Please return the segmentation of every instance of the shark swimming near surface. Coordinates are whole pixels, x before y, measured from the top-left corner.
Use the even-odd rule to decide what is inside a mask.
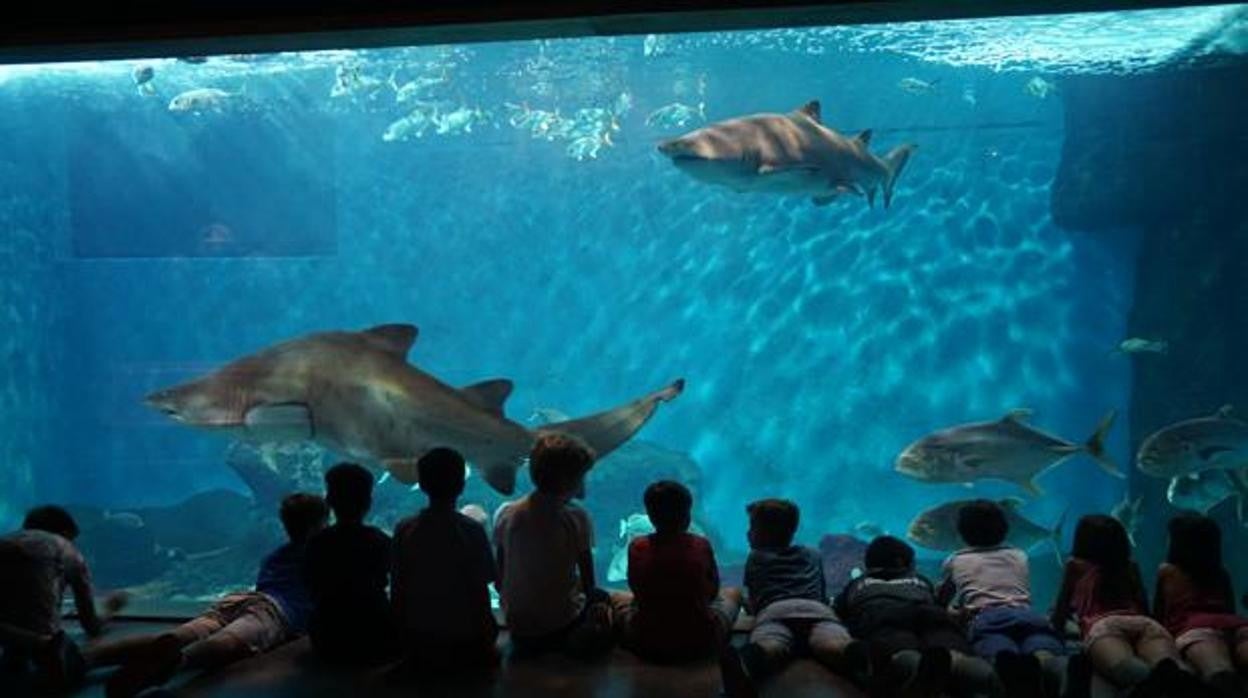
[[[461,451],[492,488],[506,495],[514,492],[517,473],[537,437],[546,432],[568,433],[584,440],[600,458],[630,439],[650,418],[660,403],[674,399],[684,388],[683,378],[650,394],[601,413],[528,429],[504,416],[503,405],[513,389],[511,381],[496,378],[457,389],[416,368],[405,358],[417,335],[416,326],[390,323],[362,331],[335,331],[315,333],[278,344],[235,360],[209,375],[147,395],[144,403],[180,423],[254,442],[313,441],[349,457],[376,463],[406,485],[417,481],[416,460],[432,447],[445,446]]]
[[[902,144],[880,158],[869,151],[872,133],[869,129],[849,138],[822,124],[820,102],[812,101],[788,114],[766,113],[721,121],[659,143],[658,151],[670,159],[676,167],[698,180],[727,187],[739,192],[766,192],[810,196],[816,205],[828,205],[842,195],[864,196],[872,206],[877,192],[882,190],[885,208],[890,205],[896,183],[916,145]]]

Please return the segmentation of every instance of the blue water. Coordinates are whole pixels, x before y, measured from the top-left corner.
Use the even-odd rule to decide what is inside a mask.
[[[1002,57],[1001,39],[1019,42],[1019,20],[667,37],[630,37],[213,59],[198,65],[166,60],[10,69],[0,80],[0,223],[3,227],[0,406],[11,419],[0,427],[0,522],[10,523],[32,502],[51,500],[110,509],[174,504],[199,491],[247,488],[223,463],[226,441],[170,423],[140,404],[143,395],[284,339],[315,331],[406,321],[421,327],[410,361],[453,385],[502,376],[516,381],[507,415],[524,423],[540,407],[577,415],[612,406],[685,376],[689,387],[637,436],[696,462],[697,521],[714,535],[726,565],[745,556],[745,503],[766,496],[790,497],[802,507],[802,542],[867,523],[900,534],[916,511],[973,491],[910,481],[891,470],[900,449],[931,430],[1030,407],[1040,427],[1074,441],[1085,440],[1104,411],[1128,404],[1131,359],[1110,351],[1123,339],[1133,289],[1131,240],[1058,228],[1049,215],[1050,188],[1063,144],[1062,79],[1067,73],[1160,70],[1224,17],[1225,10],[1189,10],[1071,21]],[[819,208],[802,198],[739,194],[698,183],[655,152],[656,141],[706,123],[647,125],[647,117],[666,104],[703,105],[709,121],[762,111],[785,111],[821,99],[824,123],[845,133],[874,128],[873,151],[919,143],[888,210],[854,199]],[[466,107],[490,115],[471,129],[387,142],[381,134],[410,110],[385,86],[372,96],[330,97],[339,65],[379,80],[446,77],[428,93],[442,115]],[[1038,523],[1109,508],[1123,497],[1123,485],[1078,456],[1041,478],[1047,495],[1028,500],[1023,512]],[[509,123],[508,103],[567,115],[589,108],[611,110],[617,122],[594,159],[575,160],[568,140],[550,140]],[[591,480],[586,504],[596,515],[599,563],[610,557],[620,513],[639,511],[648,473],[633,465],[634,502],[597,497]],[[166,108],[173,95],[201,86],[243,92],[219,112],[177,113]],[[130,75],[138,63],[155,67],[154,95],[140,94]],[[1108,442],[1115,459],[1130,463],[1122,421]],[[980,483],[975,496],[1021,496],[1014,485]],[[897,86],[903,78],[921,78],[934,88],[916,95]],[[475,478],[465,500],[490,498]],[[1035,78],[1056,89],[1042,96],[1026,87]]]

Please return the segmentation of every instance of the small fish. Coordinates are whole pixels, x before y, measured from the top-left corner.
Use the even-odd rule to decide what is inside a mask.
[[[1137,546],[1135,537],[1140,523],[1140,512],[1143,501],[1143,496],[1138,497],[1133,500],[1125,494],[1123,500],[1114,506],[1111,510],[1110,515],[1121,523],[1126,531],[1132,545]]]
[[[406,141],[413,137],[422,138],[428,130],[434,127],[437,115],[418,108],[407,115],[389,124],[382,136],[382,140],[386,142]]]
[[[1115,353],[1128,354],[1154,353],[1163,355],[1168,353],[1168,342],[1164,340],[1152,340],[1135,337],[1124,339],[1118,346]]]
[[[177,61],[189,64],[202,64],[207,62],[208,58],[205,56],[183,56],[175,58]]]
[[[135,530],[145,527],[145,522],[142,517],[135,513],[131,512],[116,512],[105,510],[102,517],[105,521],[123,528]]]
[[[381,485],[391,479],[391,473],[388,471],[384,471],[378,479],[377,481],[377,485]]]
[[[871,540],[880,536],[888,534],[881,526],[874,522],[870,521],[863,521],[854,525],[853,530],[856,535],[867,540]]]
[[[601,149],[605,145],[610,146],[612,142],[608,134],[580,136],[571,141],[566,149],[568,155],[578,161],[583,161],[597,158]]]
[[[1024,86],[1024,91],[1031,96],[1040,99],[1045,99],[1058,90],[1056,84],[1041,77],[1037,76],[1030,79]]]
[[[643,41],[643,56],[648,57],[656,57],[665,53],[667,49],[665,37],[655,34],[647,34]]]
[[[951,552],[968,547],[956,529],[960,508],[976,500],[959,500],[939,505],[921,512],[910,522],[905,536],[912,542],[923,547],[944,552]],[[997,501],[1005,513],[1010,527],[1005,542],[1026,551],[1045,541],[1052,542],[1060,564],[1061,560],[1061,537],[1067,514],[1062,514],[1057,524],[1051,530],[1024,517],[1019,511],[1023,504],[1022,499],[1008,498]]]
[[[1025,410],[1013,410],[997,421],[959,425],[930,434],[907,446],[896,460],[895,470],[914,479],[936,483],[970,483],[983,479],[996,479],[1017,483],[1035,497],[1044,493],[1034,481],[1044,472],[1078,453],[1086,453],[1105,471],[1118,478],[1124,477],[1105,452],[1104,440],[1112,425],[1116,413],[1112,410],[1104,416],[1092,435],[1082,444],[1077,444],[1039,430],[1025,423],[1031,412]]]
[[[149,65],[141,65],[135,67],[130,75],[140,94],[147,96],[155,93],[154,87],[150,84],[155,75],[155,70],[153,66]]]
[[[1230,497],[1239,495],[1240,491],[1236,486],[1232,476],[1233,471],[1225,470],[1209,470],[1172,477],[1167,488],[1167,501],[1176,508],[1194,510],[1204,515]],[[1242,480],[1246,474],[1243,470],[1236,474]]]
[[[570,420],[570,416],[557,409],[548,407],[536,407],[528,418],[528,422],[540,425],[562,422]]]
[[[621,117],[627,114],[633,108],[633,98],[630,92],[624,91],[619,94],[613,104],[611,110],[616,117]]]
[[[1226,405],[1210,416],[1184,420],[1162,428],[1145,439],[1137,454],[1137,466],[1141,472],[1154,477],[1170,478],[1210,470],[1240,469],[1248,465],[1248,423],[1232,416],[1232,406]]]
[[[397,83],[396,73],[392,72],[389,78],[388,83],[395,93],[395,100],[398,104],[421,99],[425,97],[429,91],[446,83],[448,79],[446,73],[432,76],[422,76],[401,85]]]
[[[488,515],[484,507],[479,504],[471,503],[463,506],[458,512],[484,526],[488,520]]]
[[[912,77],[905,77],[898,81],[897,86],[900,89],[911,94],[926,94],[934,92],[940,80],[927,81]]]
[[[962,92],[962,100],[972,106],[977,106],[977,97],[975,89],[971,86],[966,86]]]
[[[695,107],[676,102],[660,107],[648,115],[645,122],[646,126],[652,126],[666,129],[671,128],[681,128],[695,122],[705,122],[705,105],[702,101]]]
[[[628,580],[628,552],[629,544],[636,538],[654,533],[655,529],[648,516],[643,513],[634,513],[620,520],[618,541],[613,548],[611,560],[608,567],[607,578],[608,582],[618,582]],[[696,535],[705,535],[703,530],[695,524],[691,524],[689,531]]]
[[[388,84],[383,80],[364,74],[359,66],[338,65],[335,71],[335,81],[330,93],[331,98],[349,97],[353,99],[365,98],[374,100]]]
[[[462,107],[449,113],[436,115],[434,119],[437,135],[454,135],[471,133],[474,125],[488,123],[488,116],[484,111],[474,108]]]
[[[236,100],[242,95],[242,91],[236,92],[229,92],[216,88],[198,88],[183,92],[173,97],[168,106],[169,111],[177,113],[189,112],[222,111],[231,103]]]

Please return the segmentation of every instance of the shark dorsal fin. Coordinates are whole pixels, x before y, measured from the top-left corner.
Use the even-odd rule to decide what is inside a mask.
[[[854,140],[858,141],[863,146],[869,145],[872,135],[872,129],[866,129],[855,136]]]
[[[1223,405],[1215,412],[1214,417],[1224,419],[1231,418],[1234,411],[1233,406],[1229,404]]]
[[[503,416],[504,403],[514,389],[512,381],[505,379],[491,379],[464,387],[460,391],[469,401],[481,408],[497,416]]]
[[[416,326],[409,324],[386,324],[373,327],[361,332],[370,342],[384,351],[394,354],[405,359],[419,332]]]
[[[821,103],[817,100],[811,100],[794,111],[808,117],[817,123],[821,123]]]
[[[1027,408],[1014,408],[1009,411],[1003,416],[1001,421],[1018,422],[1024,422],[1032,416],[1033,412]]]

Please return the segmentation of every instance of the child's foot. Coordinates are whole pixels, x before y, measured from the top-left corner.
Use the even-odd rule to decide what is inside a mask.
[[[900,698],[936,698],[945,694],[951,677],[952,667],[952,656],[949,650],[942,648],[927,648],[922,651],[922,656],[916,673],[903,687]]]
[[[738,651],[731,644],[727,644],[720,650],[719,662],[723,687],[722,695],[726,698],[758,698],[758,692],[749,675]]]
[[[865,643],[857,640],[853,640],[843,648],[841,659],[842,671],[853,681],[860,686],[865,684],[870,673],[871,665],[870,653]]]
[[[997,672],[1004,686],[1007,695],[1011,698],[1044,698],[1044,676],[1038,659],[1031,655],[1023,655],[1012,653],[1002,653],[997,656]]]
[[[181,642],[171,636],[162,636],[154,641],[148,651],[141,657],[122,666],[106,681],[105,692],[107,698],[132,698],[146,689],[164,684],[173,677],[181,666],[183,659]]]

